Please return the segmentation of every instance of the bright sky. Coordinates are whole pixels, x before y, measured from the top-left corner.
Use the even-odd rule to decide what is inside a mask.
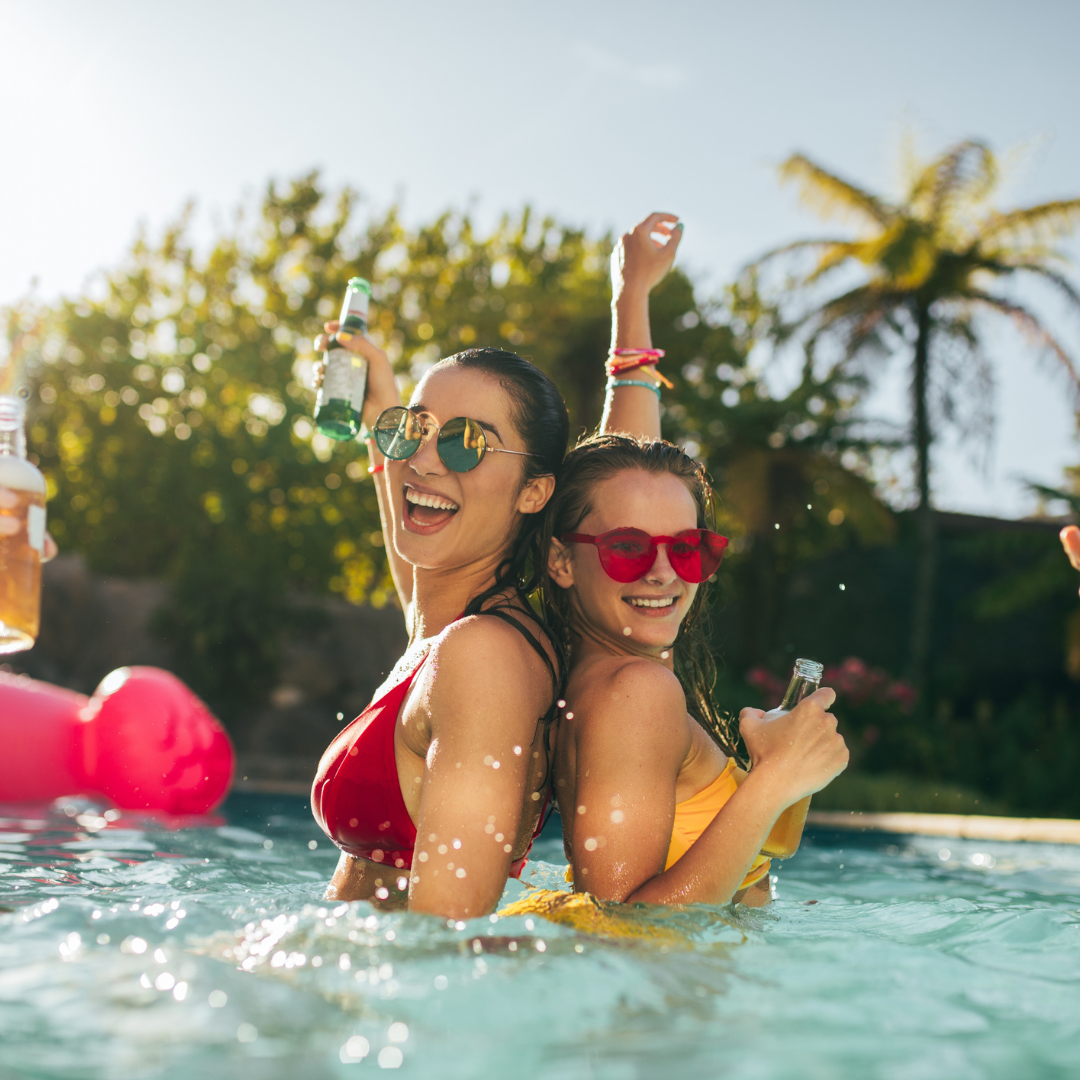
[[[0,304],[23,296],[35,278],[40,297],[75,292],[95,270],[118,262],[141,222],[157,230],[193,196],[204,236],[274,177],[287,178],[319,165],[332,183],[357,185],[379,207],[401,194],[410,221],[474,200],[482,222],[526,202],[593,229],[624,228],[654,208],[678,212],[687,223],[683,262],[703,282],[723,282],[746,260],[778,243],[822,229],[775,180],[773,166],[797,148],[872,189],[891,190],[899,132],[909,124],[927,154],[963,137],[983,137],[997,149],[1028,148],[1004,198],[1019,205],[1080,194],[1079,64],[1080,5],[1042,0],[907,0],[901,5],[849,0],[762,0],[758,3],[615,0],[372,3],[342,0],[186,0],[180,4],[59,0],[0,1],[0,163]],[[1003,328],[990,339],[997,370],[997,435],[988,473],[971,469],[961,448],[944,444],[936,458],[935,496],[942,507],[1015,516],[1032,509],[1020,478],[1057,483],[1064,465],[1080,461],[1066,382]],[[1080,320],[1047,306],[1064,341],[1080,355]],[[904,383],[897,377],[875,399],[882,412],[902,413]]]

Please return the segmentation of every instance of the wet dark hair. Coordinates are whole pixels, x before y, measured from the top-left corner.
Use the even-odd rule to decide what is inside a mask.
[[[555,384],[540,368],[514,353],[492,348],[475,348],[456,354],[441,362],[484,373],[496,378],[511,401],[511,420],[530,457],[518,459],[524,463],[523,484],[537,477],[550,474],[558,478],[569,440],[569,418],[565,402]],[[546,576],[544,552],[540,539],[545,514],[538,513],[527,516],[497,569],[495,582],[467,603],[464,614],[472,615],[491,608],[490,601],[512,589],[518,593],[551,639],[559,658],[558,689],[564,681],[563,652],[547,625],[543,613],[528,605],[528,596],[536,590]]]
[[[697,506],[697,528],[714,528],[714,493],[705,469],[676,446],[666,441],[639,439],[623,435],[592,435],[580,440],[564,460],[555,493],[545,508],[541,541],[545,568],[540,588],[547,621],[560,647],[567,652],[575,630],[568,592],[554,583],[546,573],[547,557],[553,538],[577,530],[593,508],[592,497],[597,485],[622,471],[641,470],[654,475],[669,474],[683,482]],[[716,665],[709,645],[708,620],[710,582],[702,582],[681,625],[674,647],[674,669],[686,694],[688,711],[725,753],[743,763],[734,717],[717,709],[712,696],[716,680]]]

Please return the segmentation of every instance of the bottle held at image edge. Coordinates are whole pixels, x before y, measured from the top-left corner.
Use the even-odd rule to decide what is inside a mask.
[[[806,796],[784,810],[772,828],[762,849],[762,854],[783,860],[789,858],[796,852],[800,844],[812,796]],[[770,720],[779,718],[792,710],[809,694],[818,689],[823,672],[823,665],[812,660],[798,659],[795,664],[793,674],[781,703],[778,707],[765,713],[763,719]]]
[[[366,279],[355,277],[350,280],[341,312],[339,330],[330,340],[323,359],[322,379],[318,391],[314,416],[317,430],[325,436],[341,441],[356,439],[361,427],[361,412],[366,389],[368,361],[345,348],[338,336],[366,333],[371,287]]]
[[[25,403],[21,398],[0,394],[0,655],[29,649],[33,646],[39,630],[41,591],[41,568],[45,545],[45,507],[46,483],[43,474],[26,458],[25,423]]]

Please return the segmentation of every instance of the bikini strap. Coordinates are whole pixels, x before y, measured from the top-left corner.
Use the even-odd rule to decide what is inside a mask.
[[[521,622],[504,609],[494,608],[484,609],[480,614],[493,616],[510,625],[520,632],[545,663],[552,681],[555,698],[559,696],[561,685],[559,675],[546,650],[536,636]]]

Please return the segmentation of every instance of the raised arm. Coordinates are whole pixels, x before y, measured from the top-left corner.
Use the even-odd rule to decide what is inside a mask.
[[[493,619],[480,616],[460,623],[438,644],[424,669],[430,680],[423,684],[420,716],[408,720],[429,725],[431,736],[422,782],[416,844],[409,889],[409,909],[459,919],[484,915],[495,907],[504,889],[512,860],[525,852],[514,850],[521,823],[523,797],[530,774],[538,721],[550,702],[551,682],[545,668],[517,631]]]
[[[632,348],[647,349],[652,347],[649,313],[649,294],[671,269],[682,234],[682,228],[674,214],[653,213],[620,238],[612,254],[611,266],[612,286],[612,349]],[[601,433],[622,433],[654,439],[660,438],[659,399],[654,391],[645,387],[629,386],[606,391]],[[627,378],[659,384],[653,367],[647,366],[626,374]],[[654,235],[668,238],[665,243],[654,239]]]
[[[338,339],[348,349],[367,359],[369,364],[367,387],[362,414],[363,423],[371,430],[377,417],[386,409],[401,404],[393,369],[385,352],[364,336],[354,335],[347,338],[343,335]],[[391,574],[406,620],[406,625],[411,629],[411,609],[413,593],[413,567],[399,556],[394,546],[387,503],[386,472],[380,471],[372,475],[378,500],[384,544]],[[315,349],[320,352],[325,350],[329,336],[337,331],[340,324],[335,320],[325,323],[326,333],[315,340]],[[373,468],[383,464],[383,457],[373,442],[368,442],[369,459]]]

